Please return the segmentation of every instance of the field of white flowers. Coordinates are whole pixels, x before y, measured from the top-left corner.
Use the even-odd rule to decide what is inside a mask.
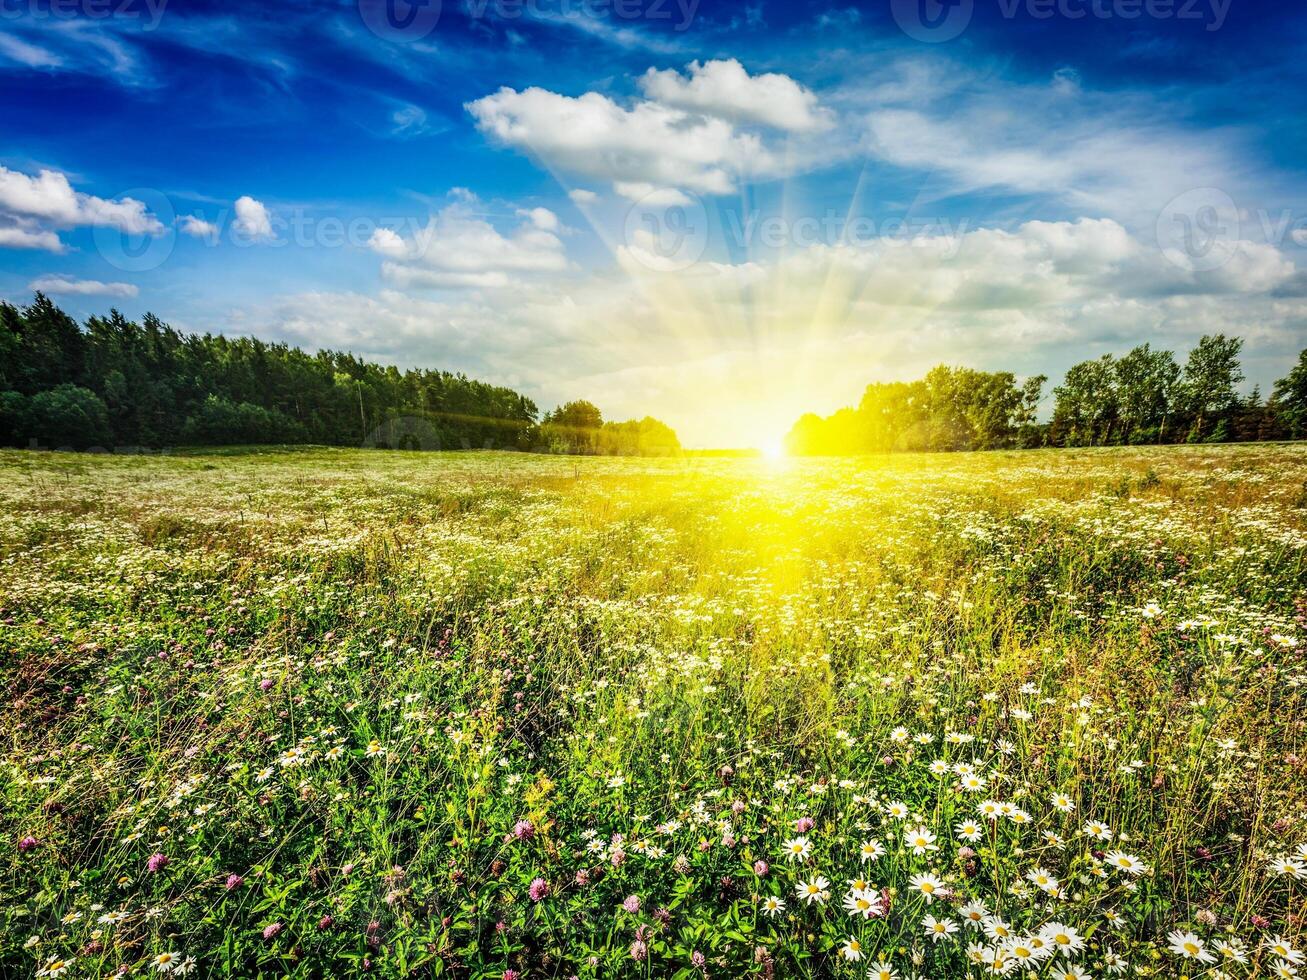
[[[0,977],[216,976],[541,978],[736,977],[1295,977],[1307,964],[1307,447],[1264,446],[892,457],[834,461],[568,459],[517,455],[301,451],[148,458],[0,453]]]

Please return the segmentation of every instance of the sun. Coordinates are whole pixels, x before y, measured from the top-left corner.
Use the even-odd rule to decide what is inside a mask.
[[[773,462],[783,460],[787,455],[783,440],[780,438],[776,438],[763,443],[759,446],[759,450],[764,458]]]

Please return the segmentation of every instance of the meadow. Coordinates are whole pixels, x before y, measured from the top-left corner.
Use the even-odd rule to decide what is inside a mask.
[[[615,978],[860,977],[1294,977],[1307,966],[1307,445],[1264,445],[804,459],[577,459],[518,454],[304,450],[127,457],[0,452],[0,976]]]

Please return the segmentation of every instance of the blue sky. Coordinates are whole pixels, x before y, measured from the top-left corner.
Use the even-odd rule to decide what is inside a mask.
[[[152,311],[178,327],[349,349],[387,362],[455,369],[524,389],[543,405],[588,396],[614,418],[651,413],[669,420],[690,444],[758,444],[777,437],[799,413],[852,403],[868,381],[910,377],[940,361],[1058,376],[1071,362],[1145,341],[1182,351],[1205,331],[1244,335],[1249,382],[1268,387],[1307,342],[1307,196],[1304,175],[1307,9],[1250,0],[894,0],[876,3],[680,0],[447,0],[412,9],[402,0],[267,3],[144,0],[0,1],[0,297],[23,303],[39,285],[73,313]]]

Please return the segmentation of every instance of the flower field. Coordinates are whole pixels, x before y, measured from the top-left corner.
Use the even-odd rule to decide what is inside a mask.
[[[750,459],[611,460],[512,455],[307,451],[136,458],[0,452],[0,732],[0,976],[123,976],[589,978],[664,977],[1231,977],[1307,975],[1307,446],[1060,451],[773,462]]]

